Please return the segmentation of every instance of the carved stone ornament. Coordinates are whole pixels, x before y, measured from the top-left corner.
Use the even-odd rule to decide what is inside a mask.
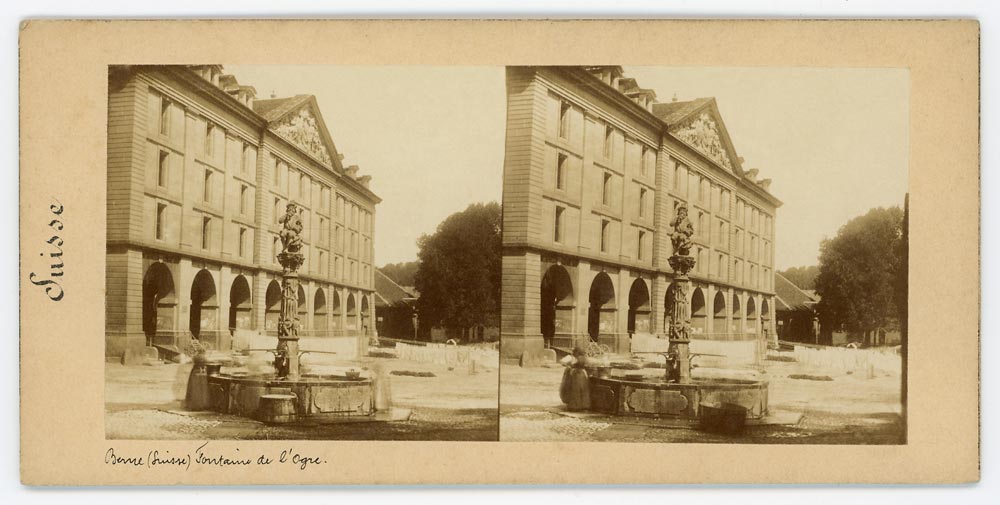
[[[677,138],[690,145],[727,169],[733,170],[733,165],[728,153],[723,144],[719,132],[718,124],[708,111],[704,111],[695,118],[679,127],[672,132]]]
[[[309,107],[302,107],[295,113],[286,116],[271,128],[274,132],[295,144],[322,161],[327,164],[331,164],[331,158],[322,137],[316,120]]]

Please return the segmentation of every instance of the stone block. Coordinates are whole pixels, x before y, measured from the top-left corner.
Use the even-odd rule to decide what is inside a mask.
[[[520,367],[541,367],[556,361],[556,352],[552,349],[540,349],[538,350],[526,350],[522,352],[519,363]]]

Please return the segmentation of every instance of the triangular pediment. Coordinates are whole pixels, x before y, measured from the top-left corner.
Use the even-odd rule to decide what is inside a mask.
[[[704,106],[692,111],[669,127],[669,131],[674,137],[695,149],[724,168],[736,174],[740,174],[740,162],[713,100],[706,102]]]
[[[270,130],[298,147],[321,162],[335,168],[339,168],[339,156],[323,120],[314,96],[308,95],[300,95],[292,98],[261,101],[259,110],[268,120]]]

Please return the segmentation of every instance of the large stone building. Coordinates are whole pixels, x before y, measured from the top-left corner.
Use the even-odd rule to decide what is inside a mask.
[[[624,76],[621,67],[508,67],[507,72],[507,132],[504,170],[503,225],[502,351],[507,360],[541,348],[546,343],[568,349],[581,340],[597,340],[616,352],[629,352],[635,335],[663,335],[666,294],[673,275],[667,260],[672,255],[669,224],[679,203],[687,204],[695,231],[693,254],[697,261],[689,291],[694,340],[761,341],[774,337],[773,249],[775,209],[782,204],[769,191],[770,179],[757,180],[757,170],[744,170],[713,98],[658,103],[655,92]]]
[[[236,331],[274,335],[281,303],[278,219],[290,201],[303,207],[305,263],[300,270],[299,309],[303,337],[362,336],[374,331],[373,269],[374,207],[381,200],[368,188],[369,176],[358,176],[356,166],[344,167],[312,95],[259,100],[253,87],[241,84],[218,65],[113,67],[109,73],[106,292],[106,356],[117,357],[155,346],[165,353],[183,351],[193,337],[217,349],[231,349]]]

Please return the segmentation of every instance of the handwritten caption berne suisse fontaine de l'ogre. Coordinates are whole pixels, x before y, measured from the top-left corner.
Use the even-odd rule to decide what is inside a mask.
[[[204,442],[192,452],[184,452],[156,449],[152,449],[144,454],[128,453],[110,446],[105,453],[104,463],[109,466],[114,466],[131,468],[142,467],[152,469],[158,467],[178,467],[187,470],[194,466],[226,468],[279,465],[292,465],[302,470],[325,464],[326,460],[318,456],[307,455],[290,448],[272,452],[246,452],[239,449],[216,449],[208,447],[210,442]]]

